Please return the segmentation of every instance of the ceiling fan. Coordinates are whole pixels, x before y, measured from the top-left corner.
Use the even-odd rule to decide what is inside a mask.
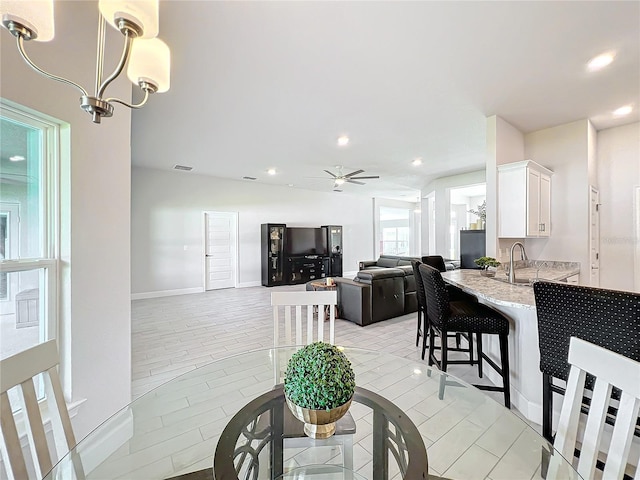
[[[357,170],[352,172],[348,174],[343,174],[343,166],[337,166],[338,173],[336,174],[328,170],[323,170],[331,176],[334,182],[334,191],[342,191],[337,189],[337,188],[342,186],[345,183],[351,183],[359,185],[363,185],[366,183],[357,180],[373,179],[377,179],[381,177],[377,176],[356,176],[364,172],[364,170]]]

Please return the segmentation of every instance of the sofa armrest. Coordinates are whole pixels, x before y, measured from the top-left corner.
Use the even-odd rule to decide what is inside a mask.
[[[377,260],[371,260],[367,261],[360,261],[359,264],[359,270],[362,270],[368,267],[377,266]]]
[[[361,326],[367,325],[372,323],[371,305],[372,304],[371,297],[372,293],[371,285],[343,278],[336,277],[338,309],[340,318],[351,321]]]

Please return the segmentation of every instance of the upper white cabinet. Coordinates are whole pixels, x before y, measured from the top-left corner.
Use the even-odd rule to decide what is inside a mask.
[[[551,201],[550,196],[552,171],[530,160],[498,165],[498,237],[516,238],[535,237],[549,237],[551,229],[550,221]]]

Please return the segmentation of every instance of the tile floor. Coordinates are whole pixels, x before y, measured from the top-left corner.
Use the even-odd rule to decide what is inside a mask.
[[[304,285],[281,287],[257,287],[211,291],[203,293],[132,301],[132,395],[134,399],[155,387],[181,374],[220,358],[236,353],[273,346],[273,328],[270,292],[281,290],[304,290]],[[411,359],[420,360],[420,347],[415,347],[417,314],[413,313],[363,327],[341,319],[336,319],[336,344],[378,350]],[[448,372],[470,383],[491,383],[477,377],[477,368],[463,365],[452,365]],[[490,393],[497,401],[502,402],[502,394]]]
[[[132,301],[132,394],[135,398],[179,375],[216,360],[241,352],[273,346],[272,311],[270,304],[270,292],[278,290],[303,290],[303,285],[271,288],[259,287],[213,291],[198,294]],[[508,452],[516,450],[518,441],[528,434],[521,424],[514,425],[512,438],[502,435],[493,439],[490,429],[485,432],[478,426],[476,415],[459,418],[460,412],[456,410],[449,425],[439,416],[438,425],[442,426],[442,432],[429,423],[430,413],[406,406],[414,411],[414,423],[424,420],[419,426],[429,453],[431,473],[444,474],[450,478],[488,478],[489,471],[480,471],[470,459],[477,458],[480,464],[491,465],[491,478],[539,478],[539,469],[532,463],[527,472],[517,472],[509,462]],[[343,320],[336,320],[336,343],[386,352],[420,362],[420,348],[415,346],[417,313],[362,327]],[[453,365],[449,372],[470,383],[488,382],[477,378],[477,368],[461,365]],[[501,393],[486,392],[500,403],[504,400]],[[359,446],[356,442],[354,449],[356,460]],[[461,451],[465,451],[464,461],[459,461]],[[157,432],[149,438],[157,442]],[[476,438],[468,434],[477,430]],[[357,473],[367,472],[364,466]],[[296,456],[305,453],[296,451]],[[487,458],[495,462],[486,462]]]

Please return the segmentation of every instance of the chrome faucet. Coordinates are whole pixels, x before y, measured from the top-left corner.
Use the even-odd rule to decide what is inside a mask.
[[[515,271],[514,264],[514,250],[516,246],[520,246],[521,250],[521,260],[526,260],[528,259],[526,254],[524,245],[520,242],[515,242],[511,247],[510,251],[509,268],[509,283],[516,283]]]

